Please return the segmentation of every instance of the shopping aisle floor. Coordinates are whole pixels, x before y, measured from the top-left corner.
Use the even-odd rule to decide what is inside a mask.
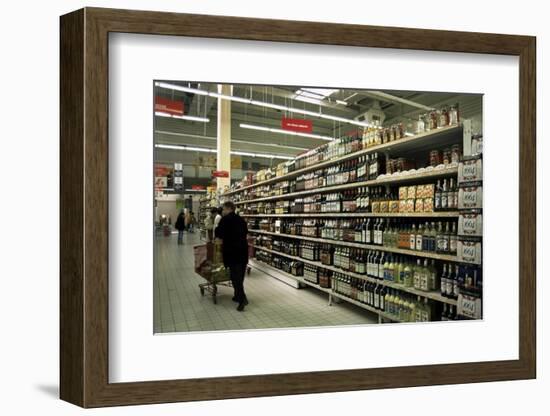
[[[183,245],[178,246],[176,233],[169,237],[157,237],[155,246],[156,254],[154,294],[154,333],[197,331],[326,326],[335,326],[349,324],[369,324],[377,322],[377,316],[354,305],[344,302],[328,306],[328,295],[313,288],[296,289],[254,268],[245,279],[245,289],[250,303],[243,312],[236,311],[236,304],[231,299],[234,289],[222,286],[218,291],[217,304],[213,304],[212,296],[201,296],[198,285],[206,281],[194,272],[193,246],[201,243],[198,232],[193,234],[185,233]]]

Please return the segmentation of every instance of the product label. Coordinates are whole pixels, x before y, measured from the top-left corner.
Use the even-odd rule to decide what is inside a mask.
[[[477,203],[477,189],[475,188],[466,188],[464,191],[463,197],[464,205],[467,206],[475,206]]]
[[[464,163],[463,170],[462,170],[464,181],[475,180],[477,176],[477,166],[475,161],[467,161],[465,162]]]

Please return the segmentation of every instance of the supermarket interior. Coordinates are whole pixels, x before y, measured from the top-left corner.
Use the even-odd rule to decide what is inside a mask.
[[[159,80],[154,82],[154,333],[242,330],[433,322],[482,319],[483,95],[458,92],[440,92],[204,83],[191,81]]]

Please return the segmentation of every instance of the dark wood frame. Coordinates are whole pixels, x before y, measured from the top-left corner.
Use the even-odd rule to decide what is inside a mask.
[[[109,9],[85,8],[61,17],[60,62],[61,66],[60,93],[61,126],[60,309],[60,395],[62,399],[83,407],[91,407],[325,392],[536,378],[536,136],[536,38],[524,36],[288,21]],[[108,36],[110,32],[340,45],[510,55],[519,56],[520,74],[520,154],[520,197],[519,331],[519,359],[515,360],[283,374],[125,383],[109,383],[108,376]]]

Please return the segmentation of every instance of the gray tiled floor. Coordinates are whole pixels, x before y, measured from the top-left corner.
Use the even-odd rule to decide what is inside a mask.
[[[176,245],[177,237],[174,233],[171,237],[157,237],[155,247],[156,251],[154,293],[154,333],[273,328],[324,326],[334,326],[350,324],[368,324],[377,322],[377,317],[370,312],[345,302],[328,306],[328,295],[313,288],[296,289],[254,268],[249,276],[245,277],[245,289],[250,303],[243,312],[236,311],[236,305],[231,299],[233,292],[232,288],[222,287],[218,291],[217,304],[213,304],[211,296],[201,296],[198,285],[205,281],[193,271],[193,246],[200,243],[198,233],[191,234],[185,233],[183,246]]]

